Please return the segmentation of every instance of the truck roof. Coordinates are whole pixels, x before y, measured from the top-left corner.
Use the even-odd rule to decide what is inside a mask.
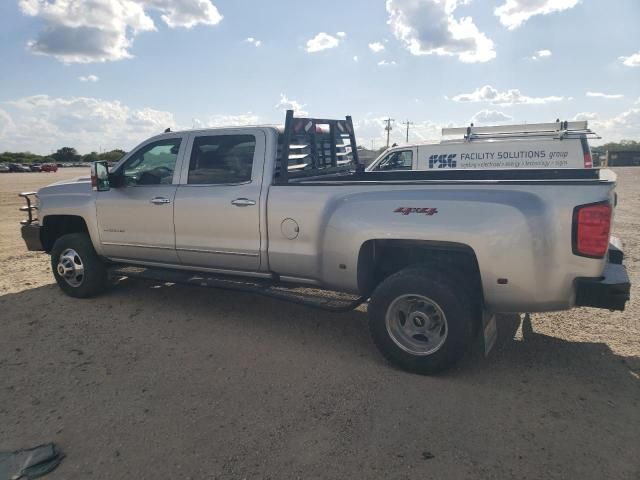
[[[281,133],[284,131],[284,127],[280,125],[272,124],[253,124],[251,125],[230,125],[211,127],[175,130],[166,131],[153,137],[153,138],[160,137],[164,135],[176,134],[195,133],[204,133],[211,132],[213,133],[221,130],[236,129],[250,129],[259,128],[270,129],[275,130]]]

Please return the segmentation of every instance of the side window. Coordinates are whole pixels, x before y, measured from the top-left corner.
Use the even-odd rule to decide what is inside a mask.
[[[178,154],[181,142],[180,138],[173,138],[152,143],[143,147],[132,155],[122,167],[125,185],[130,186],[172,184]]]
[[[256,141],[254,135],[216,135],[195,137],[189,165],[188,184],[228,184],[243,183],[251,181],[252,170]]]
[[[389,170],[412,170],[412,162],[413,152],[410,150],[405,150],[403,151],[397,151],[393,152],[388,155],[377,165],[375,169],[376,171]]]

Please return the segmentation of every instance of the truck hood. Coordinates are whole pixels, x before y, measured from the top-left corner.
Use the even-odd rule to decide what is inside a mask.
[[[50,195],[69,194],[91,194],[91,181],[90,177],[78,177],[73,179],[57,182],[42,188],[38,192],[39,197]]]

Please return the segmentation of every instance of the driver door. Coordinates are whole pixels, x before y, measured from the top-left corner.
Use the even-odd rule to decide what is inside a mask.
[[[96,203],[98,225],[104,253],[109,258],[167,264],[175,264],[179,263],[175,247],[175,241],[173,209],[182,158],[187,143],[182,135],[174,135],[142,145],[120,165],[113,175],[115,186],[108,191],[97,192]]]
[[[413,170],[413,149],[407,149],[405,150],[396,150],[391,152],[382,160],[377,164],[373,171],[385,171],[408,170]]]

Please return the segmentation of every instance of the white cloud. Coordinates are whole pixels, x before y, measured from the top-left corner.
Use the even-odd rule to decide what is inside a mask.
[[[334,48],[338,46],[340,42],[339,38],[337,38],[324,32],[319,32],[316,36],[306,42],[306,51],[309,53],[313,53],[328,49]]]
[[[12,129],[14,126],[11,116],[4,110],[0,109],[0,139],[2,139],[3,135]]]
[[[593,112],[581,112],[583,113],[579,113],[574,116],[573,120],[579,121],[584,120],[594,120],[598,118],[597,114]]]
[[[236,126],[255,125],[259,124],[260,117],[252,112],[247,112],[246,114],[226,115],[221,114],[213,115],[204,120],[196,119],[193,120],[193,124],[194,128],[199,128]]]
[[[581,113],[575,116],[574,120],[588,120],[591,128],[598,134],[604,138],[596,143],[604,143],[614,141],[619,141],[625,139],[636,139],[640,137],[640,108],[634,106],[618,114],[611,117],[602,118],[598,114],[590,112]]]
[[[346,33],[342,31],[338,32],[337,31],[336,36],[337,36],[341,38],[342,38],[346,37]]]
[[[546,49],[536,51],[532,56],[531,59],[534,60],[538,60],[552,56],[552,52],[550,50]]]
[[[147,8],[156,10],[160,12],[162,20],[171,28],[183,27],[184,28],[191,28],[200,24],[207,25],[216,25],[222,20],[222,16],[212,2],[212,0],[134,0]]]
[[[357,63],[358,61],[359,63],[359,59],[358,56],[353,56],[353,61]]]
[[[468,63],[485,62],[495,58],[494,42],[483,33],[478,30],[471,17],[464,17],[457,19],[452,15],[458,6],[468,2],[465,0],[387,0],[386,7],[389,17],[388,23],[391,27],[393,34],[404,43],[407,49],[414,55],[448,55],[457,56],[460,61]]]
[[[259,47],[262,45],[262,41],[260,40],[258,40],[253,37],[248,37],[245,41],[255,46],[255,47]]]
[[[130,148],[151,135],[161,133],[167,127],[175,128],[176,122],[172,113],[149,108],[135,109],[118,102],[86,97],[57,98],[46,95],[36,95],[4,103],[11,112],[12,121],[8,132],[2,133],[0,128],[0,140],[6,149],[47,153],[63,146],[72,146],[83,152],[96,150],[101,146],[105,148]]]
[[[163,22],[171,28],[191,28],[199,24],[214,25],[220,22],[222,17],[210,0],[19,0],[19,6],[23,14],[40,18],[43,26],[35,39],[28,42],[27,47],[32,53],[52,56],[65,63],[84,63],[114,61],[132,57],[130,50],[135,36],[142,32],[155,31],[157,28],[148,11],[158,12]]]
[[[295,115],[300,116],[307,116],[308,112],[304,110],[307,104],[301,104],[300,102],[287,98],[285,94],[281,93],[280,96],[280,100],[275,106],[276,109],[283,111],[290,110],[294,110]]]
[[[512,30],[519,27],[532,17],[538,15],[544,15],[569,9],[574,7],[578,4],[580,0],[505,0],[503,4],[499,6],[494,10],[494,14],[499,17],[500,22],[509,29]]]
[[[82,82],[88,82],[95,83],[99,81],[99,77],[95,75],[91,74],[91,75],[77,77]]]
[[[375,53],[377,53],[382,51],[386,48],[385,47],[381,42],[373,42],[368,44],[369,49]]]
[[[476,125],[494,123],[509,122],[513,121],[513,117],[503,112],[492,110],[482,110],[474,114],[470,121]]]
[[[621,99],[625,96],[622,94],[608,94],[600,92],[592,92],[588,91],[590,92],[586,92],[586,96],[589,97],[597,98],[610,99]]]
[[[357,133],[357,139],[358,145],[362,145],[367,148],[371,148],[372,140],[376,149],[386,145],[386,117],[369,115],[354,122],[354,127]],[[409,136],[409,141],[417,143],[424,142],[434,142],[439,141],[441,134],[441,126],[435,123],[428,121],[417,121],[410,127]],[[392,129],[390,133],[390,145],[395,143],[400,144],[406,143],[406,128],[403,124],[396,122],[392,122]]]
[[[618,59],[622,61],[624,65],[631,67],[636,67],[640,66],[640,51],[629,56],[622,56]]]
[[[538,97],[531,97],[524,95],[517,89],[511,89],[504,91],[500,91],[489,85],[485,85],[470,93],[465,93],[454,96],[452,100],[458,102],[484,102],[499,105],[538,104],[544,104],[552,102],[557,102],[565,100],[565,97],[556,96]]]
[[[377,65],[382,67],[395,66],[396,64],[397,63],[393,60],[389,61],[385,60],[380,60]]]

